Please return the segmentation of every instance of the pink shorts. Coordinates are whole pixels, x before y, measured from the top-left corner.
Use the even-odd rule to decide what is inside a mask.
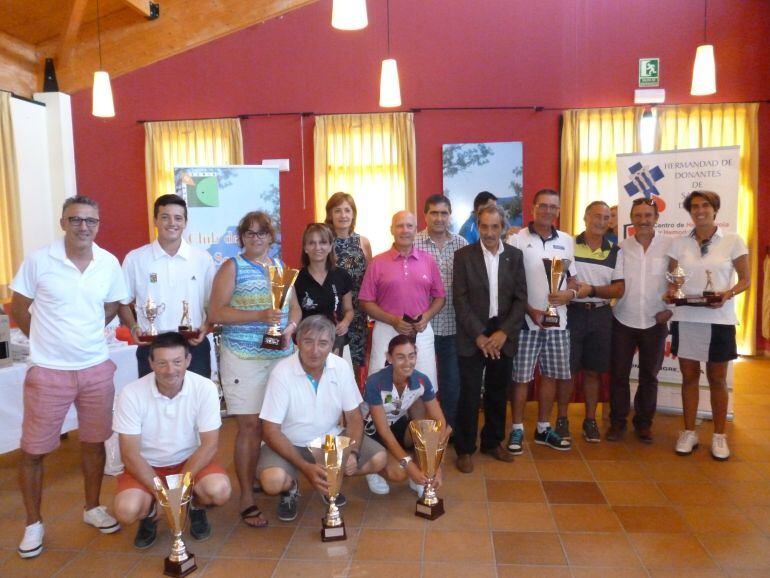
[[[113,377],[117,366],[111,361],[107,360],[97,365],[81,370],[59,370],[33,366],[27,370],[24,385],[24,415],[22,427],[21,450],[33,455],[44,455],[59,447],[61,428],[70,406],[74,401],[78,416],[80,442],[95,443],[105,442],[112,433],[112,415],[114,396]]]

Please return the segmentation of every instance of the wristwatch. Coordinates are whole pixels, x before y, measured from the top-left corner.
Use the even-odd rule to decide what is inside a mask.
[[[410,462],[412,461],[412,457],[410,456],[405,456],[399,460],[399,464],[401,468],[405,470]]]

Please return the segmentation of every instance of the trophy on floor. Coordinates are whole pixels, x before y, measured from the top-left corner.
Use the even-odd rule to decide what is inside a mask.
[[[434,420],[411,420],[409,426],[415,450],[417,463],[420,469],[427,479],[424,487],[423,494],[417,501],[415,515],[426,519],[433,520],[444,514],[443,499],[437,497],[435,488],[433,484],[446,448],[447,440],[440,421]]]
[[[706,306],[721,301],[721,296],[714,291],[711,276],[711,271],[706,270],[707,283],[701,295],[687,295],[683,292],[682,287],[690,277],[690,273],[685,272],[681,266],[679,264],[674,270],[666,273],[666,280],[674,286],[674,292],[672,298],[674,305],[679,306]]]
[[[197,568],[194,555],[187,550],[182,539],[182,534],[187,518],[187,507],[192,497],[192,480],[191,473],[187,471],[184,475],[180,474],[165,476],[165,485],[159,476],[154,478],[154,483],[158,501],[166,514],[169,526],[172,532],[174,539],[169,557],[165,558],[164,575],[179,578],[194,572]]]
[[[297,277],[299,270],[286,267],[268,266],[271,286],[271,300],[273,309],[282,310],[285,304],[291,289]],[[278,350],[282,348],[282,334],[280,330],[279,324],[273,324],[264,335],[262,344],[262,348],[269,349]]]
[[[549,293],[555,293],[559,290],[563,280],[566,276],[571,262],[569,259],[560,259],[556,257],[549,258],[543,258],[546,276],[548,280]],[[543,327],[558,327],[560,324],[560,317],[557,309],[555,305],[548,303],[542,322]]]
[[[325,470],[329,489],[328,502],[328,509],[322,520],[321,539],[325,542],[347,540],[345,525],[336,502],[337,497],[340,492],[345,466],[349,453],[351,442],[351,438],[344,436],[336,436],[328,433],[323,440],[319,439],[311,441],[309,448],[315,459],[316,463],[320,464]]]
[[[141,341],[151,341],[158,335],[158,331],[154,324],[157,317],[165,311],[165,303],[156,304],[152,297],[148,296],[145,304],[140,307],[140,310],[144,316],[149,321],[150,325],[148,330],[141,334]]]

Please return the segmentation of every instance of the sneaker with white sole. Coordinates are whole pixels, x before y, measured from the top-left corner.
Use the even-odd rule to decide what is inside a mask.
[[[422,498],[424,491],[424,485],[415,483],[410,477],[408,481],[409,486],[411,490],[415,492],[417,494],[418,498]]]
[[[365,476],[369,488],[372,493],[380,495],[385,495],[389,493],[390,489],[388,482],[381,476],[377,474],[368,474]]]
[[[84,510],[83,517],[84,522],[97,528],[101,533],[108,534],[116,532],[121,529],[120,525],[117,520],[108,513],[106,506],[98,506],[89,510]]]
[[[17,551],[20,557],[25,558],[30,558],[38,556],[43,550],[44,525],[40,520],[30,525],[26,526],[24,536],[19,546]]]
[[[534,440],[536,444],[545,445],[553,449],[560,451],[567,451],[571,449],[571,442],[562,438],[549,426],[545,431],[541,432],[536,431],[535,433]]]
[[[730,456],[730,450],[727,443],[726,434],[720,434],[714,433],[712,439],[711,451],[713,459],[720,461],[726,461]]]
[[[684,430],[681,431],[675,448],[676,454],[683,456],[690,455],[699,445],[698,437],[696,432],[691,430]]]
[[[510,453],[514,455],[521,455],[523,452],[523,445],[524,429],[512,429],[510,433],[508,441],[507,448]]]

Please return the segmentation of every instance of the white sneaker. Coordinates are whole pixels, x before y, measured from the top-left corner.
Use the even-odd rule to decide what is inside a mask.
[[[418,484],[414,482],[410,477],[408,480],[409,488],[417,494],[418,498],[422,498],[424,491],[424,485]]]
[[[711,451],[713,459],[720,461],[724,461],[728,459],[730,455],[730,451],[727,443],[726,434],[720,434],[714,433],[712,439]]]
[[[38,556],[42,551],[43,547],[44,527],[43,522],[39,521],[27,526],[26,527],[24,536],[19,546],[17,551],[20,557],[25,558],[30,558]]]
[[[101,533],[108,534],[116,532],[121,529],[120,525],[115,518],[108,513],[106,506],[98,506],[86,511],[84,509],[83,518],[84,522],[97,528]]]
[[[389,493],[390,489],[388,482],[381,476],[377,474],[368,474],[365,476],[369,488],[372,493],[380,495],[384,495]]]
[[[698,448],[699,444],[697,433],[695,431],[687,430],[681,431],[675,448],[676,454],[684,456],[692,454],[693,451]]]

